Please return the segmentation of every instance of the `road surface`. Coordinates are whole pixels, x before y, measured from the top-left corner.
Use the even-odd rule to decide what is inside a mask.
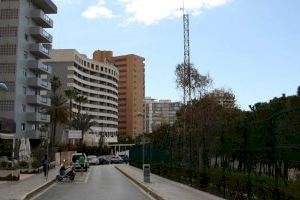
[[[83,176],[80,175],[80,171],[76,173],[76,177],[74,182],[65,181],[60,183],[58,182],[42,193],[38,196],[33,199],[36,200],[149,200],[153,199],[131,182],[123,175],[115,169],[113,165],[101,165],[99,166],[91,166],[88,172],[84,172]]]

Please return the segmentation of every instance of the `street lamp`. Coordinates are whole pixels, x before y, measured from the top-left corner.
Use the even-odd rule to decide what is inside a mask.
[[[145,148],[145,134],[143,129],[142,136],[142,162],[143,172],[144,182],[146,183],[150,183],[150,164],[145,164],[145,154],[144,156]],[[137,115],[138,117],[142,117],[142,120],[145,115],[143,112],[138,112]]]
[[[144,166],[144,145],[145,141],[144,138],[145,140],[144,135],[144,130],[142,133],[142,166]],[[144,114],[143,112],[139,112],[138,111],[137,116],[142,118],[143,120]]]
[[[0,92],[3,93],[7,92],[8,90],[8,88],[5,83],[1,83],[0,81]]]

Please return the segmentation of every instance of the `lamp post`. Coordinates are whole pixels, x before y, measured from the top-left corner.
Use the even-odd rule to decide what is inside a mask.
[[[145,140],[144,134],[144,130],[142,133],[142,167],[144,164],[144,160],[145,162],[144,157],[144,145],[145,141],[144,138]],[[144,114],[143,112],[139,112],[138,111],[137,116],[142,118],[143,120]]]

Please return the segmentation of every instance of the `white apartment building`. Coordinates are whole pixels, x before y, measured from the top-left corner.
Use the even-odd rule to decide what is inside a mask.
[[[176,113],[180,108],[182,104],[179,102],[173,102],[170,100],[163,100],[155,101],[157,100],[150,98],[152,97],[146,97],[144,103],[145,103],[144,118],[144,131],[147,135],[147,133],[151,133],[157,128],[164,124],[168,124],[173,125],[176,120]]]
[[[91,127],[91,131],[86,135],[88,139],[94,138],[93,143],[97,143],[100,137],[104,138],[104,142],[107,143],[117,142],[118,124],[118,90],[119,70],[111,63],[100,62],[87,58],[87,56],[73,49],[55,49],[51,51],[52,58],[46,63],[52,66],[53,70],[53,75],[57,76],[60,78],[62,85],[61,92],[67,89],[74,89],[79,94],[87,98],[88,102],[82,105],[81,113],[86,113],[92,116],[92,120],[96,122],[95,126]],[[73,113],[78,113],[79,106],[74,101]]]

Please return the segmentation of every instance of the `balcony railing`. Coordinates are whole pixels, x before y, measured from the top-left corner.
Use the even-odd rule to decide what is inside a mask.
[[[51,74],[52,72],[52,67],[40,61],[36,60],[32,60],[28,62],[27,67],[33,71],[38,73],[41,74]]]
[[[30,87],[37,88],[43,90],[51,90],[51,83],[47,80],[42,79],[34,77],[30,77],[32,78],[28,78],[28,84]]]
[[[29,48],[31,53],[35,56],[40,59],[50,59],[50,51],[51,45],[47,44],[37,43],[39,44],[31,44]]]
[[[33,27],[31,28],[30,29],[30,33],[35,40],[40,43],[52,43],[53,38],[51,34],[50,34],[42,28],[40,27]]]
[[[49,115],[42,113],[33,112],[31,113],[27,113],[26,118],[28,122],[35,122],[50,123],[50,115]]]
[[[49,14],[56,14],[57,12],[57,6],[50,0],[31,0],[35,5],[46,13]]]
[[[31,14],[33,21],[35,21],[36,24],[44,28],[53,28],[53,20],[46,15],[45,14],[42,10],[34,10]]]
[[[48,133],[47,131],[43,131],[36,129],[38,130],[27,130],[26,133],[26,137],[30,138],[31,139],[39,139],[48,138]]]
[[[27,103],[30,104],[41,106],[51,107],[49,106],[51,106],[51,102],[50,98],[46,97],[48,96],[33,95],[29,95],[25,98],[27,98]]]

